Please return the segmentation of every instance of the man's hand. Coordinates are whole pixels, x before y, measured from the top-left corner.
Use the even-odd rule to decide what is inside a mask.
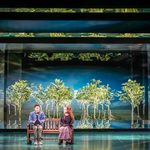
[[[41,122],[36,120],[34,123],[34,125],[41,125]]]

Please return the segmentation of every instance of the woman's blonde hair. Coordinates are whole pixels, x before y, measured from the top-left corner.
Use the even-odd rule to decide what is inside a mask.
[[[72,109],[72,107],[68,105],[66,106],[64,107],[66,107],[68,112],[71,117],[71,118],[74,122],[74,115]]]

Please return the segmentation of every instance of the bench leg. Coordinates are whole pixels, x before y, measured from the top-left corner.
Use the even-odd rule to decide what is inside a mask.
[[[32,141],[30,137],[31,137],[30,133],[27,133],[27,144],[32,144]]]
[[[73,135],[71,143],[74,144],[74,137]]]
[[[70,144],[74,144],[74,132],[73,130],[71,142]]]

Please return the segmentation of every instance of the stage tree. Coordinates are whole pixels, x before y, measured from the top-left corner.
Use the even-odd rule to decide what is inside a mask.
[[[49,118],[47,107],[49,100],[48,102],[47,91],[42,87],[41,83],[40,85],[38,85],[32,94],[33,97],[37,103],[41,106],[41,110],[43,110],[43,105],[46,104],[46,114]]]
[[[108,120],[111,119],[112,115],[110,107],[111,103],[111,99],[112,101],[115,95],[116,97],[116,92],[112,91],[110,87],[109,86],[108,84],[106,87],[107,91],[106,89],[107,93],[106,91],[106,101],[105,101],[107,105],[108,111]]]
[[[101,96],[100,89],[101,85],[101,81],[99,80],[92,79],[88,85],[89,96],[91,100],[91,102],[93,105],[93,113],[94,111],[93,116],[94,121],[96,118],[96,109],[98,109],[98,104]]]
[[[89,94],[87,87],[88,86],[83,86],[83,87],[79,89],[77,93],[76,98],[81,106],[81,107],[83,111],[83,120],[87,119],[89,116],[88,110],[89,108],[91,99],[90,98],[88,94]]]
[[[13,104],[17,106],[19,113],[19,126],[21,126],[21,115],[22,105],[25,101],[29,100],[30,96],[32,92],[32,85],[31,85],[25,80],[20,80],[16,82],[15,83],[8,87],[7,92],[8,101],[9,101]]]
[[[134,125],[134,109],[140,105],[141,101],[144,101],[144,86],[141,86],[140,83],[139,83],[135,80],[133,80],[129,79],[128,81],[122,84],[122,92],[119,92],[120,100],[122,100],[124,102],[130,103],[131,105],[131,127],[135,126]]]
[[[95,105],[96,101],[94,99],[95,94],[94,85],[88,83],[86,86],[84,86],[78,90],[76,98],[81,106],[81,107],[83,111],[83,117],[81,121],[81,123],[79,127],[82,128],[89,128],[93,126],[89,123],[89,119],[90,117],[88,111],[89,107],[92,103],[93,106],[93,100],[94,102],[94,113],[93,118],[95,117],[96,119],[95,111],[96,113],[96,103]],[[94,80],[92,81],[96,81],[97,80],[92,79]],[[97,82],[101,82],[99,81],[97,81]]]
[[[101,81],[99,80],[92,79],[82,90],[83,91],[79,91],[82,92],[77,94],[79,94],[78,97],[79,99],[83,98],[89,101],[88,102],[88,103],[93,105],[93,118],[95,121],[96,117],[96,111],[98,104],[98,102],[100,98],[99,88],[101,85],[100,86]]]
[[[111,89],[108,84],[107,86],[103,85],[99,88],[100,94],[101,92],[100,97],[99,104],[100,104],[102,108],[102,112],[104,112],[104,105],[107,105],[108,119],[110,119],[111,115],[110,104],[111,106],[111,101],[115,95],[115,94]]]
[[[57,119],[59,116],[58,111],[59,113],[59,108],[64,107],[66,105],[70,104],[73,97],[73,93],[74,95],[72,88],[65,86],[63,81],[59,79],[55,79],[54,82],[51,83],[47,88],[47,93],[48,97],[51,101],[55,102],[56,108],[56,115]]]
[[[80,101],[79,102],[83,104],[84,106],[85,108],[84,113],[85,114],[89,111],[85,111],[87,107],[86,108],[85,106],[89,106],[91,103],[93,106],[93,113],[94,125],[95,123],[96,118],[97,120],[96,114],[96,110],[99,110],[99,120],[100,118],[100,110],[98,108],[99,103],[101,106],[101,111],[103,115],[102,118],[102,122],[104,118],[105,119],[104,105],[106,104],[107,106],[108,115],[108,119],[110,119],[111,115],[110,105],[111,103],[110,101],[113,99],[114,95],[114,93],[109,86],[109,85],[106,86],[101,84],[101,81],[99,80],[92,79],[87,85],[83,87],[79,90],[76,98]],[[88,115],[87,113],[86,117]],[[84,118],[85,120],[85,117]]]
[[[102,105],[101,106],[101,111],[103,116],[102,117],[102,121],[104,118],[104,104],[106,100],[107,90],[105,86],[103,85],[100,87],[99,87],[97,92],[99,93],[99,97],[98,104]],[[99,109],[99,111],[100,111],[100,110]]]

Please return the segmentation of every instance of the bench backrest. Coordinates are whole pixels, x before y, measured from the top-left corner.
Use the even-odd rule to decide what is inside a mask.
[[[54,118],[48,118],[44,120],[46,121],[45,122],[44,129],[49,130],[58,130],[60,126],[60,119]]]

